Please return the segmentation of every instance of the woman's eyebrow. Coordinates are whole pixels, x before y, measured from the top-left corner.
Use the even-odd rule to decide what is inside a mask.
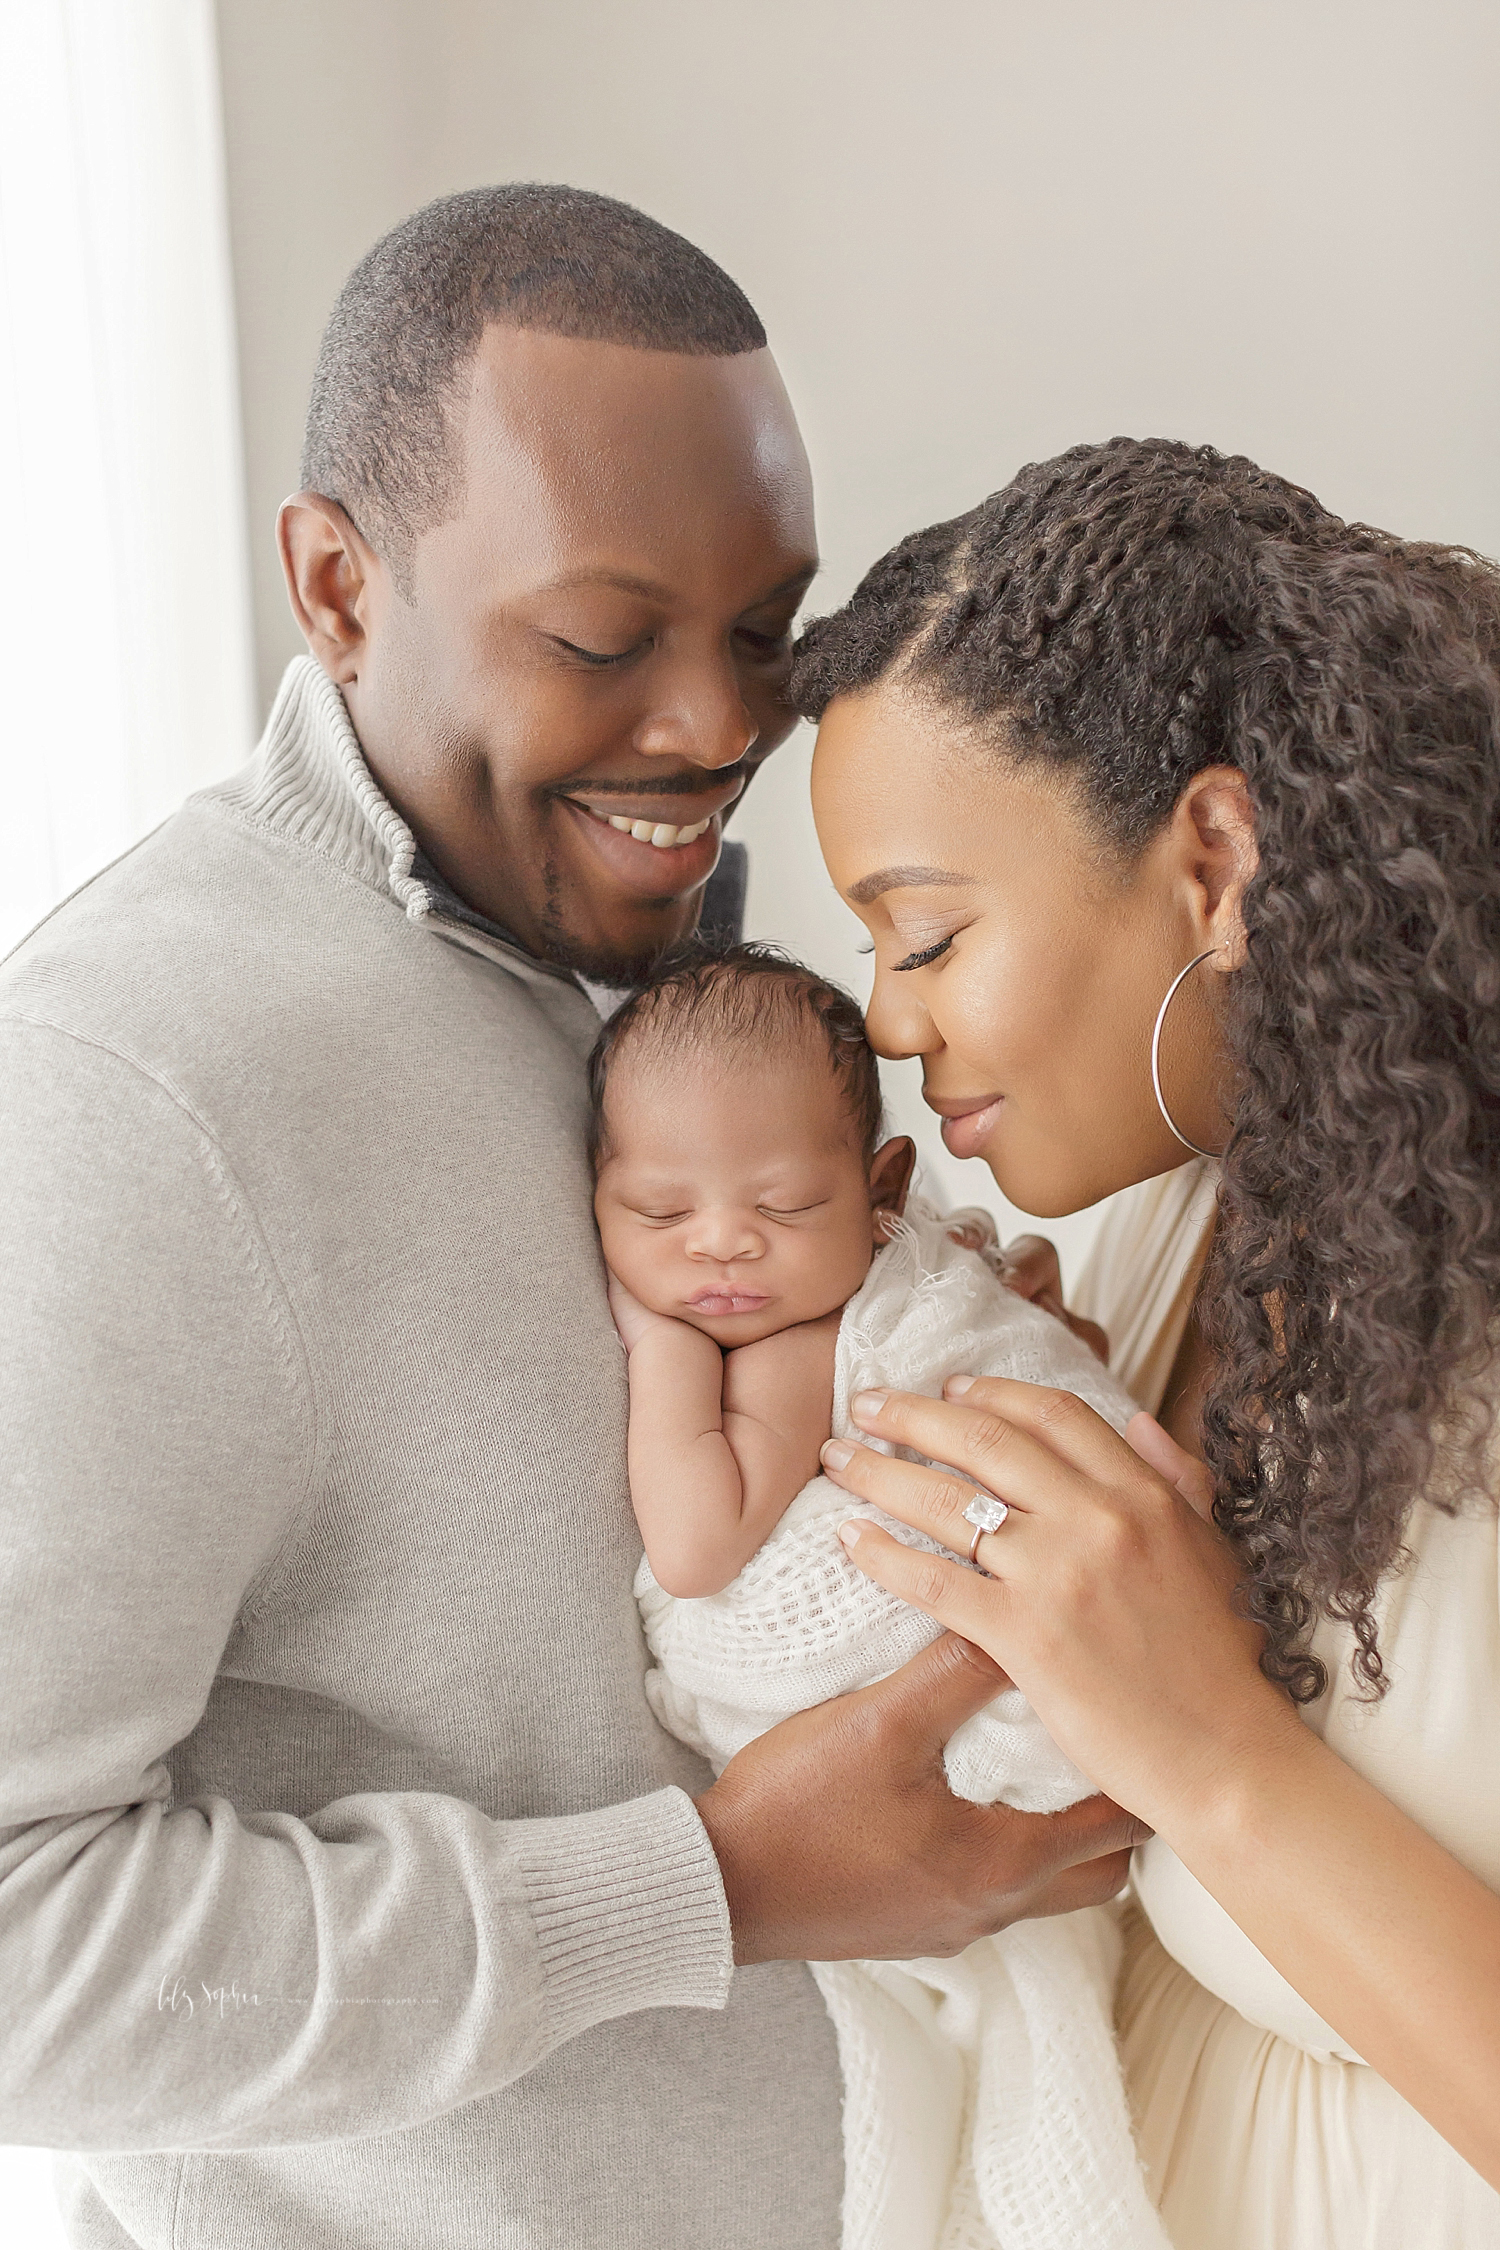
[[[973,877],[946,869],[919,865],[903,865],[889,867],[866,876],[850,888],[846,895],[852,904],[860,905],[868,903],[885,892],[895,888],[910,887],[959,886],[972,883]]]

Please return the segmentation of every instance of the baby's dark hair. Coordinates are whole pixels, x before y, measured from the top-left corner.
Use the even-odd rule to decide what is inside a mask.
[[[860,1008],[849,993],[772,945],[741,942],[730,947],[695,944],[674,951],[649,984],[633,995],[603,1026],[588,1060],[589,1154],[596,1169],[609,1152],[604,1107],[611,1070],[624,1052],[654,1057],[683,1054],[721,1041],[770,1052],[796,1039],[822,1040],[864,1159],[872,1158],[882,1133],[882,1107],[877,1061],[866,1037]]]

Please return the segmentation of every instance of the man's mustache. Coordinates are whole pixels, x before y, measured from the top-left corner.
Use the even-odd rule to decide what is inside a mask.
[[[631,779],[609,779],[588,775],[552,783],[548,793],[554,796],[622,797],[663,796],[694,796],[721,792],[728,782],[738,780],[742,789],[763,760],[750,757],[713,771],[695,766],[670,775],[657,772]]]

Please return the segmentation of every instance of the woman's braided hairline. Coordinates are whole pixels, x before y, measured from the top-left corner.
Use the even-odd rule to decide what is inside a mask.
[[[1409,1508],[1424,1490],[1451,1508],[1483,1488],[1500,1248],[1500,573],[1469,550],[1411,543],[1331,515],[1305,490],[1205,446],[1119,439],[1033,465],[967,515],[911,536],[874,567],[841,612],[811,624],[799,645],[792,690],[805,713],[894,676],[1015,756],[1069,768],[1110,841],[1132,856],[1162,827],[1194,772],[1225,762],[1248,776],[1262,860],[1245,902],[1249,958],[1230,983],[1226,1032],[1239,1074],[1217,1233],[1200,1304],[1219,1367],[1203,1416],[1219,1519],[1244,1558],[1246,1606],[1267,1629],[1266,1670],[1306,1701],[1327,1683],[1307,1637],[1320,1613],[1352,1627],[1356,1676],[1376,1693],[1385,1683],[1372,1606],[1379,1581],[1399,1561]]]

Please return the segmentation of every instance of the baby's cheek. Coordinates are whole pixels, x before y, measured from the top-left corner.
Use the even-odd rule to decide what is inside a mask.
[[[846,1303],[864,1283],[873,1254],[873,1245],[853,1226],[823,1238],[806,1261],[800,1279],[799,1293],[805,1301],[799,1315],[801,1319],[819,1318]]]
[[[626,1236],[613,1243],[606,1236],[604,1240],[605,1259],[610,1269],[640,1303],[653,1312],[671,1313],[676,1309],[672,1289],[661,1268],[661,1260],[651,1254],[653,1246],[650,1240]]]
[[[609,1269],[639,1301],[650,1309],[653,1280],[649,1238],[643,1238],[639,1232],[612,1221],[606,1213],[599,1213],[596,1218],[605,1262]]]

